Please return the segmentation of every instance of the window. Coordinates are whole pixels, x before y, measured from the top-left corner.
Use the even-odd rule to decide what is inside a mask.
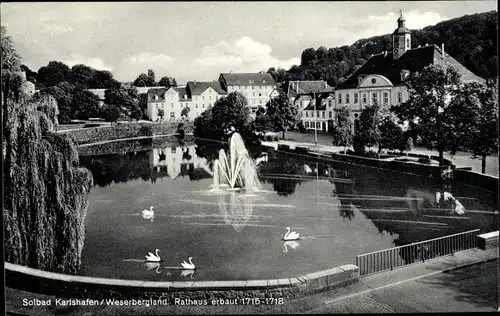
[[[304,115],[304,113],[302,112],[300,112],[300,116],[303,117]]]
[[[397,96],[398,98],[398,103],[402,103],[402,92],[398,92]]]
[[[259,100],[259,104],[262,104],[262,100]]]
[[[321,122],[316,122],[316,129],[320,129],[321,127]]]
[[[372,84],[375,84],[376,83],[376,79],[374,78],[371,80]]]
[[[253,97],[255,97],[255,92],[253,92]]]
[[[387,92],[384,92],[384,104],[388,104],[389,102],[389,96]]]
[[[202,108],[204,108],[204,104],[202,104]]]
[[[210,94],[212,90],[210,89],[208,91]]]
[[[365,92],[363,95],[363,104],[366,104],[367,102],[367,96]]]
[[[333,100],[329,100],[329,107],[333,107]]]
[[[262,93],[259,93],[259,96],[262,96]]]
[[[255,86],[252,86],[252,90],[255,89]]]
[[[354,103],[357,104],[358,102],[358,93],[354,93]]]
[[[171,118],[175,118],[175,112],[170,112],[170,116]]]
[[[156,94],[154,97],[154,100],[158,100],[158,96]]]
[[[375,92],[373,92],[372,95],[372,103],[374,104],[378,103],[377,93]]]
[[[329,114],[329,118],[332,118],[332,112],[330,110]]]
[[[173,108],[174,107],[174,103],[171,103],[171,107]]]
[[[195,108],[198,108],[198,105],[196,103]]]
[[[322,118],[325,118],[325,113],[326,112],[322,111]]]
[[[307,110],[305,113],[306,115],[304,116],[309,117],[308,112]]]
[[[349,104],[350,102],[350,95],[348,92],[346,95],[346,104]]]
[[[204,96],[202,96],[202,100],[204,100]]]
[[[318,110],[316,114],[318,118],[319,116],[320,118],[320,111]]]
[[[305,127],[308,128],[309,128],[309,122],[306,121],[305,123]]]
[[[211,100],[211,96],[209,96],[209,100]]]
[[[342,95],[340,92],[338,95],[338,103],[341,104],[342,102]]]

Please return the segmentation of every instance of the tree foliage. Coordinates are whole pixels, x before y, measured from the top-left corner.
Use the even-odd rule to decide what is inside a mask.
[[[283,138],[285,138],[286,131],[294,126],[298,123],[299,119],[296,107],[289,104],[289,100],[286,94],[282,93],[276,98],[272,98],[267,104],[266,109],[266,115],[269,120],[273,123],[275,131],[283,131]]]
[[[471,153],[473,158],[482,158],[482,172],[485,173],[486,156],[498,153],[498,86],[496,81],[491,80],[484,84],[473,82],[462,85],[458,91],[455,98],[450,103],[450,107],[454,112],[458,137],[457,141],[460,147],[467,150]]]
[[[401,121],[410,121],[416,123],[419,127],[420,135],[428,148],[438,150],[441,159],[444,151],[449,151],[452,155],[458,150],[461,136],[460,121],[463,117],[457,113],[452,101],[461,82],[460,74],[451,66],[445,67],[438,65],[429,65],[420,72],[415,73],[405,82],[409,92],[409,99],[398,106],[392,108]]]
[[[380,133],[379,134],[378,144],[380,149],[399,150],[402,152],[411,149],[411,144],[408,140],[410,139],[401,126],[396,123],[396,119],[393,115],[388,115],[383,118],[381,123],[378,127]]]
[[[157,86],[155,79],[155,74],[153,70],[152,69],[148,69],[148,74],[142,73],[134,80],[133,85],[133,86],[140,87],[152,87]]]
[[[123,113],[127,116],[137,120],[142,117],[142,112],[139,106],[139,98],[136,87],[131,86],[124,86],[117,89],[109,89],[105,91],[105,104],[112,106],[112,108],[116,107]]]
[[[251,129],[250,124],[249,110],[248,110],[246,98],[239,92],[232,92],[225,97],[217,100],[212,107],[204,111],[200,116],[195,119],[194,123],[195,127],[194,132],[196,136],[213,139],[224,140],[230,129],[233,129],[244,137],[249,135]]]
[[[365,107],[362,111],[359,117],[359,123],[355,136],[357,148],[363,151],[365,147],[370,147],[379,144],[380,134],[380,130],[379,128],[385,116],[384,108],[377,104],[373,104],[373,105]],[[381,149],[379,146],[379,151]]]
[[[348,107],[342,107],[337,110],[335,124],[332,132],[333,136],[333,140],[332,142],[334,146],[343,146],[345,151],[347,147],[352,144],[353,136],[353,129],[352,124],[350,118],[350,112]]]
[[[82,120],[86,120],[90,118],[96,118],[100,116],[99,98],[93,93],[79,88],[76,88],[73,94],[71,105],[71,117]]]
[[[190,110],[191,109],[187,106],[185,107],[181,110],[181,116],[187,118],[189,114]]]

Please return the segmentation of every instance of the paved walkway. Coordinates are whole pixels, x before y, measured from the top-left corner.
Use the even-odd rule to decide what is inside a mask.
[[[167,315],[176,314],[180,315],[199,314],[274,314],[341,313],[428,312],[453,312],[496,311],[500,304],[498,300],[497,278],[498,249],[484,250],[475,249],[461,252],[394,270],[362,278],[359,283],[294,300],[289,300],[280,306],[229,306],[225,307],[207,306],[194,306],[132,307],[102,306],[74,307],[54,306],[55,297],[35,294],[6,288],[6,315]],[[53,306],[23,307],[23,299],[33,299],[35,298],[43,300],[51,299]]]

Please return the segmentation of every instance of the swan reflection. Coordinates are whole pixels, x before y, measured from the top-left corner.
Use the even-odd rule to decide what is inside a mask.
[[[161,273],[161,267],[159,262],[146,262],[145,265],[148,271],[154,269],[156,269],[156,273],[158,274]]]
[[[193,278],[195,271],[196,270],[183,270],[180,275],[181,276],[182,276],[186,278],[193,279],[194,277]]]
[[[284,253],[288,253],[288,247],[289,247],[293,250],[295,250],[298,246],[299,248],[299,243],[296,241],[285,241],[283,245],[284,245],[284,249],[283,251]]]
[[[253,211],[255,195],[247,194],[243,192],[227,192],[229,193],[217,196],[219,210],[222,216],[225,223],[233,226],[236,231],[239,233],[248,222],[252,215]]]

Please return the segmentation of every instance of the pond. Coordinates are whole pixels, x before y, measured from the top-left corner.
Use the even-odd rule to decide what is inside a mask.
[[[184,143],[174,139],[164,139],[160,141],[122,142],[83,150],[80,157],[81,164],[91,170],[95,184],[90,194],[90,203],[85,221],[86,232],[80,274],[97,277],[159,281],[204,280],[242,280],[292,277],[355,262],[356,255],[477,228],[486,231],[496,230],[496,202],[490,193],[450,183],[443,184],[421,177],[381,171],[337,162],[323,162],[293,154],[258,148],[249,149],[261,187],[258,192],[237,191],[213,192],[214,159],[221,148],[229,149],[222,144],[196,140]],[[461,203],[466,213],[457,214],[452,206],[436,203],[436,193],[443,189]],[[298,241],[282,241],[287,227],[301,235]],[[145,255],[158,249],[162,263],[145,262]],[[194,271],[177,269],[190,257],[196,266]],[[142,211],[154,206],[154,216],[144,216]]]

